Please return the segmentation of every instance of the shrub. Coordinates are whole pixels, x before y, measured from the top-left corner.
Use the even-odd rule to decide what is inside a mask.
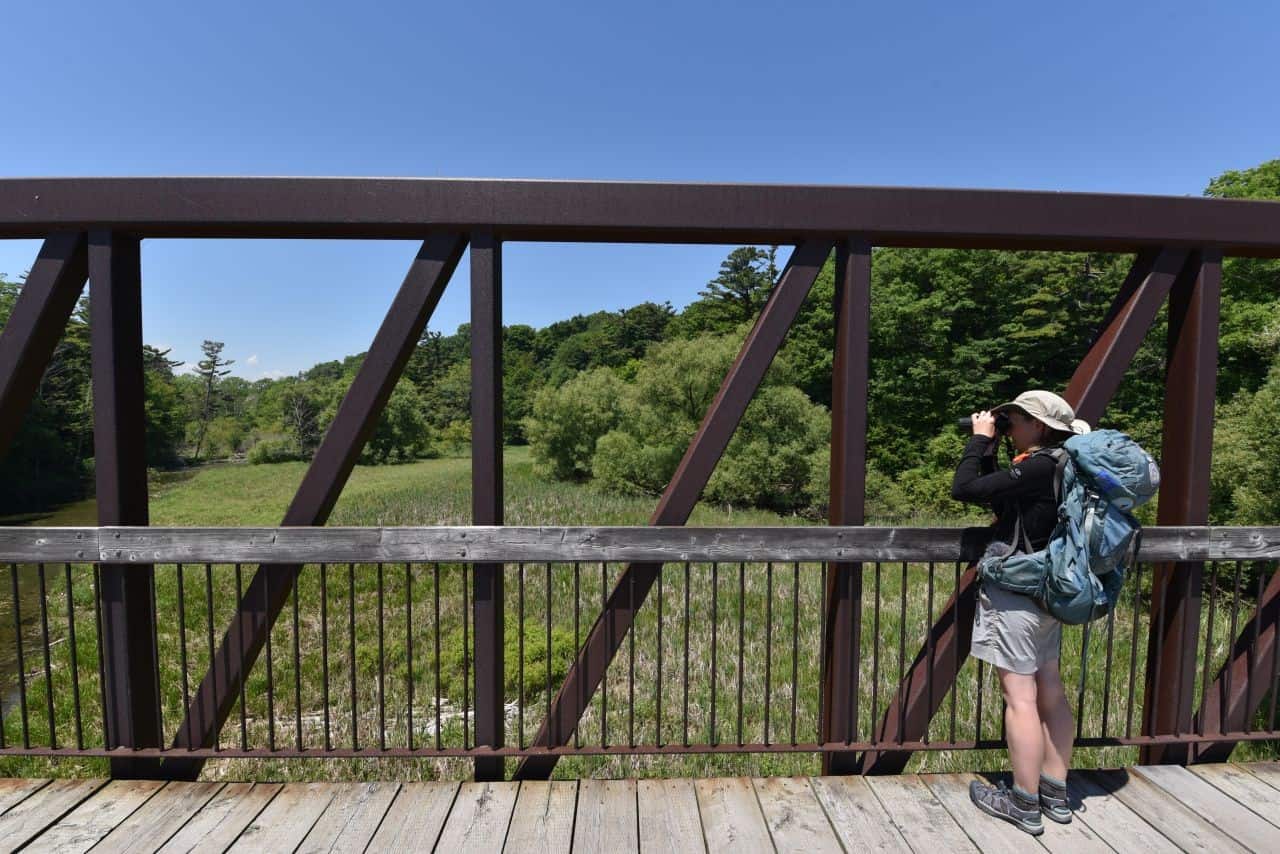
[[[622,415],[622,400],[626,385],[608,368],[599,368],[576,375],[558,388],[545,387],[536,396],[532,408],[533,414],[525,419],[525,431],[530,443],[535,461],[543,472],[559,480],[582,479],[592,476],[592,458],[596,453],[598,440],[617,424]]]
[[[303,455],[291,440],[283,439],[266,439],[259,442],[252,447],[248,454],[248,461],[252,464],[268,464],[292,461],[303,459]]]

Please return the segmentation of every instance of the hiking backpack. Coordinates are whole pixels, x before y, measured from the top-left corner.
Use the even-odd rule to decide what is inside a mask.
[[[1049,454],[1056,460],[1055,495],[1059,503],[1058,521],[1045,549],[1032,552],[1019,518],[1008,554],[984,557],[977,568],[980,577],[1006,589],[1032,597],[1050,614],[1066,624],[1085,624],[1107,614],[1115,605],[1129,568],[1134,564],[1141,537],[1141,527],[1130,511],[1153,497],[1159,485],[1159,471],[1154,459],[1126,434],[1112,430],[1100,430],[1068,438],[1060,447],[1035,452]],[[1016,554],[1020,532],[1026,552]]]

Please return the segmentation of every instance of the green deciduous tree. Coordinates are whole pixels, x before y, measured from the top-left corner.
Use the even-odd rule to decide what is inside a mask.
[[[609,368],[598,368],[578,375],[559,387],[547,386],[540,390],[533,399],[531,414],[524,421],[524,430],[529,439],[535,461],[543,472],[556,479],[565,480],[589,478],[592,472],[591,466],[599,438],[615,427],[622,416],[622,399],[626,390],[623,381]]]

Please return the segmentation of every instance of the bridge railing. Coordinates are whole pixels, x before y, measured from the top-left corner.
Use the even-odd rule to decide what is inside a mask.
[[[323,527],[464,253],[470,266],[471,522],[503,524],[502,245],[512,242],[775,244],[794,248],[648,521],[661,529],[685,524],[822,270],[833,260],[830,487],[828,521],[833,528],[864,523],[873,252],[882,246],[1133,253],[1130,269],[1062,394],[1079,418],[1098,425],[1147,332],[1167,307],[1159,527],[1204,524],[1208,518],[1223,260],[1230,257],[1280,258],[1280,203],[1252,200],[915,188],[561,181],[235,178],[0,179],[0,239],[44,239],[0,338],[0,456],[9,450],[86,283],[92,312],[94,473],[99,525],[145,526],[149,522],[142,324],[143,241],[174,238],[405,239],[422,242],[280,524],[288,528]],[[604,616],[593,622],[551,702],[550,722],[524,747],[519,776],[547,777],[568,737],[621,708],[611,692],[633,640],[641,656],[649,592],[678,590],[686,558],[693,586],[701,563],[711,562],[712,594],[690,594],[690,630],[708,657],[690,660],[691,676],[721,667],[720,602],[721,571],[737,560],[745,597],[787,561],[797,561],[796,746],[815,702],[824,772],[900,770],[914,745],[936,744],[939,704],[956,686],[959,716],[968,686],[986,684],[961,672],[976,589],[968,570],[931,625],[926,622],[960,543],[894,558],[864,539],[869,552],[684,557],[663,547],[634,558],[512,552],[505,558],[443,555],[440,593],[447,613],[449,566],[469,565],[457,602],[468,622],[422,630],[466,670],[461,702],[441,663],[442,697],[462,705],[463,749],[512,750],[506,705],[526,658],[495,640],[535,642],[509,623],[527,597],[512,592],[521,561],[551,562],[551,683],[567,631],[559,612],[574,561],[581,593],[585,564],[604,562]],[[267,686],[251,677],[287,638],[286,610],[299,589],[299,626],[323,628],[320,642],[300,629],[297,680],[341,690],[314,675],[342,657],[327,644],[331,568],[312,562],[335,561],[359,594],[383,560],[384,607],[387,559],[372,550],[339,557],[328,542],[312,557],[276,555],[251,574],[236,605],[235,568],[264,558],[224,553],[149,558],[151,570],[117,557],[36,557],[68,574],[74,604],[78,562],[93,566],[100,652],[104,749],[150,750],[149,758],[112,759],[113,775],[166,772],[192,774],[244,713],[244,745],[257,722],[278,723],[272,710],[249,712]],[[1254,590],[1253,554],[1223,556],[1244,562],[1241,590],[1215,601],[1214,565],[1152,563],[1149,610],[1130,628],[1145,660],[1124,688],[1143,689],[1128,706],[1106,704],[1108,730],[1088,737],[1142,739],[1144,762],[1187,761],[1228,751],[1228,741],[1187,741],[1193,728],[1246,733],[1274,668],[1280,572]],[[1226,625],[1224,671],[1196,707],[1197,628],[1207,629],[1215,606],[1241,619],[1250,595],[1259,599],[1255,635]],[[716,675],[699,695],[691,685],[691,738],[716,751],[726,713],[738,724]],[[876,620],[922,641],[890,694],[866,694],[890,668],[892,644],[867,640]],[[198,684],[191,684],[193,650],[169,636],[190,614],[223,616]],[[789,736],[792,720],[774,688],[773,628],[766,617],[768,679],[759,689]],[[427,672],[421,652],[406,644],[405,683],[420,698]],[[411,565],[405,596],[438,561],[419,552],[394,559]],[[359,723],[368,688],[354,669],[356,750],[370,749]],[[200,607],[186,573],[209,562],[209,593]],[[506,769],[500,755],[473,760],[477,779],[496,779]],[[871,599],[876,574],[900,602],[898,624],[889,604]],[[1143,721],[1119,737],[1109,731],[1116,707]],[[405,697],[405,750],[418,723],[423,712]],[[359,634],[370,603],[358,601],[353,662],[361,666]],[[887,563],[907,561],[906,580],[891,581]],[[678,743],[668,730],[654,729],[654,749]],[[821,636],[820,651],[800,649],[813,625]],[[708,710],[705,737],[694,726],[699,703]],[[761,728],[759,744],[774,750],[780,742]],[[12,569],[19,593],[30,570]],[[816,665],[824,685],[803,683]],[[319,617],[302,618],[310,604],[323,604]],[[750,714],[743,689],[744,746]],[[826,561],[825,575],[803,565]],[[714,643],[697,634],[714,627]]]
[[[207,758],[459,758],[522,761],[515,773],[531,776],[551,757],[633,754],[800,753],[854,754],[868,770],[914,751],[1002,747],[1001,694],[990,667],[967,656],[974,604],[963,582],[988,530],[839,527],[727,528],[103,528],[0,528],[3,689],[0,754],[145,760],[148,773],[187,777]],[[1065,627],[1060,663],[1081,747],[1183,745],[1193,756],[1239,742],[1280,738],[1276,722],[1277,638],[1262,588],[1280,560],[1280,528],[1150,528],[1116,611],[1088,628]],[[1151,600],[1155,564],[1201,573],[1203,605],[1182,632],[1197,637],[1198,656],[1170,669],[1148,653],[1152,615],[1163,624],[1165,603]],[[143,580],[150,612],[152,660],[111,660],[110,625],[103,612],[117,606],[103,582],[108,568]],[[856,674],[839,684],[848,740],[822,740],[826,653],[832,644],[846,648]],[[838,568],[859,572],[863,584],[855,629],[828,642],[828,576]],[[256,656],[241,650],[275,592],[266,586],[257,606],[244,583],[260,565],[282,580],[287,602]],[[1186,694],[1197,714],[1176,732],[1152,735],[1143,704]],[[476,566],[498,566],[505,592],[492,619],[477,622]],[[143,709],[108,686],[150,681],[155,704]],[[221,648],[253,661],[244,682],[227,683],[238,670],[218,658]],[[598,687],[571,680],[594,656],[605,676]],[[489,645],[504,649],[505,673],[483,673]],[[1223,710],[1244,703],[1252,707],[1243,726],[1225,727]],[[928,714],[923,738],[902,739],[910,714]],[[630,629],[591,631],[607,614],[624,614]],[[1232,640],[1251,639],[1243,670],[1233,667]],[[1176,686],[1157,684],[1168,671],[1180,674]],[[229,697],[224,717],[209,703]],[[652,582],[643,608],[638,585]]]

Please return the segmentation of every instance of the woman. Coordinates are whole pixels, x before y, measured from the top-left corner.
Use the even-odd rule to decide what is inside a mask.
[[[1071,822],[1065,782],[1071,754],[1074,723],[1058,667],[1062,624],[1038,606],[1032,598],[985,583],[980,584],[970,654],[996,668],[1006,704],[1005,727],[1014,781],[1013,789],[972,782],[969,795],[979,808],[1036,836],[1043,832],[1041,813],[1060,823]],[[1013,401],[972,415],[973,432],[953,478],[952,498],[991,506],[997,514],[989,555],[1044,549],[1056,524],[1058,504],[1054,489],[1056,459],[1046,451],[1073,434],[1089,432],[1088,424],[1075,418],[1071,405],[1054,393],[1038,390],[1025,392]],[[1010,419],[1008,433],[1017,452],[1008,469],[997,470],[994,462],[997,443],[996,415],[1004,411]]]

